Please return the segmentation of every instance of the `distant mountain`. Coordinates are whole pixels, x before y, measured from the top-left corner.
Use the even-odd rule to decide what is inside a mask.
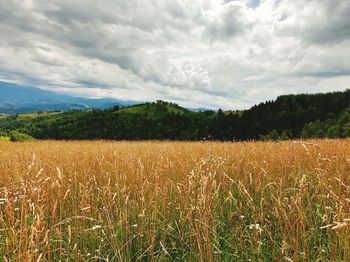
[[[77,109],[81,110],[93,108],[98,109],[103,109],[110,108],[114,106],[117,106],[121,107],[133,105],[139,103],[134,101],[126,101],[108,98],[98,99],[93,99],[71,96],[48,91],[33,87],[26,87],[10,83],[0,82],[0,113],[12,114],[17,113],[28,113],[42,111],[65,111]]]
[[[210,109],[206,108],[188,108],[188,110],[195,112],[201,112],[210,111]]]

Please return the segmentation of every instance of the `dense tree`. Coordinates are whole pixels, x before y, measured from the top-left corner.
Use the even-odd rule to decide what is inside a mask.
[[[216,111],[192,112],[173,103],[158,101],[154,103],[147,103],[127,108],[116,107],[104,110],[73,111],[56,114],[40,114],[35,118],[27,118],[20,115],[14,115],[0,118],[0,130],[16,131],[28,134],[39,139],[125,139],[129,140],[148,139],[195,140],[236,140],[301,138],[350,137],[350,91],[310,95],[290,95],[278,97],[275,101],[268,101],[255,106],[248,110],[242,111]]]

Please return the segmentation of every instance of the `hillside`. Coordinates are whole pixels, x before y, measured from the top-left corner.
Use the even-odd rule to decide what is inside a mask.
[[[158,101],[155,103],[149,103],[141,104],[133,106],[126,107],[116,111],[116,113],[120,113],[139,114],[146,114],[155,116],[160,114],[169,113],[179,114],[181,115],[189,112],[189,110],[181,107],[174,103],[170,103],[162,101]]]
[[[122,108],[116,106],[110,109],[100,110],[74,110],[70,112],[22,115],[10,115],[0,117],[0,130],[8,132],[14,130],[28,134],[39,139],[114,139],[121,140],[160,139],[183,140],[236,140],[277,139],[319,137],[345,137],[350,136],[350,91],[308,95],[306,94],[281,96],[274,101],[269,101],[255,106],[248,110],[239,112],[235,111],[212,111],[196,112],[190,111],[175,104],[161,101]]]

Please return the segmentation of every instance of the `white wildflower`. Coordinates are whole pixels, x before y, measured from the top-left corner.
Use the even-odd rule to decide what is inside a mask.
[[[260,232],[262,231],[262,229],[260,225],[261,224],[256,223],[258,224],[251,224],[249,225],[249,229],[253,230],[254,229]]]

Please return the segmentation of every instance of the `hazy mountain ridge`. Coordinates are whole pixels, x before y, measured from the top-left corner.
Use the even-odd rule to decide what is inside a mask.
[[[97,99],[93,99],[71,96],[57,93],[33,87],[25,87],[10,83],[0,82],[0,113],[12,114],[19,113],[28,113],[42,111],[56,111],[81,110],[93,108],[98,109],[104,109],[116,106],[122,107],[140,103],[133,101],[126,101],[108,98]]]

